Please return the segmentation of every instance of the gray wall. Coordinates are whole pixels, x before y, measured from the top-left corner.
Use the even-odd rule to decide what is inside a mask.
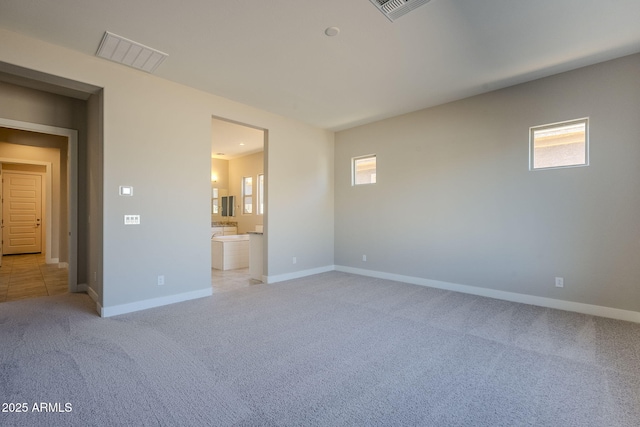
[[[104,240],[102,248],[102,307],[113,311],[139,308],[142,301],[164,303],[211,290],[210,250],[211,138],[211,120],[214,116],[268,130],[269,142],[266,162],[268,220],[266,237],[268,274],[278,276],[333,265],[333,155],[334,133],[184,86],[117,64],[5,30],[0,28],[0,37],[3,41],[0,62],[102,88],[102,123],[96,123],[89,133],[100,135],[103,141],[103,152],[87,152],[87,157],[103,164],[102,199],[92,202],[90,209],[101,209]],[[124,226],[124,214],[141,214],[141,226]],[[134,198],[118,196],[118,185],[134,186]],[[157,286],[157,275],[165,275],[165,286]],[[88,276],[101,273],[97,261]],[[300,257],[297,266],[291,263],[291,255]]]
[[[640,166],[640,85],[638,81],[640,54],[615,60],[337,133],[335,147],[335,200],[336,206],[335,265],[357,268],[629,310],[640,311]],[[590,166],[532,172],[528,170],[528,127],[589,116],[590,120]],[[355,187],[350,186],[350,157],[377,153],[377,185]],[[565,288],[554,287],[554,276],[564,276]]]
[[[86,195],[86,201],[80,209],[79,218],[87,218],[86,222],[79,224],[79,232],[81,236],[86,234],[86,238],[79,241],[78,248],[79,254],[86,253],[86,283],[95,294],[98,304],[103,305],[103,209],[103,140],[103,91],[100,90],[97,94],[91,95],[87,102],[88,121],[87,126],[89,144],[79,150],[80,177],[85,177],[79,180],[79,192]]]

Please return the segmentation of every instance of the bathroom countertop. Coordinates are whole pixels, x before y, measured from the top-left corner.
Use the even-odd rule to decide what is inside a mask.
[[[223,226],[232,227],[237,227],[237,222],[228,222],[214,221],[216,222],[211,222],[211,227],[225,227]]]

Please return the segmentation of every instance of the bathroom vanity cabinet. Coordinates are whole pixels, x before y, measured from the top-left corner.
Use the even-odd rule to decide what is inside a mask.
[[[217,236],[228,235],[236,235],[237,233],[237,227],[235,226],[214,226],[212,227],[211,228],[211,237]]]

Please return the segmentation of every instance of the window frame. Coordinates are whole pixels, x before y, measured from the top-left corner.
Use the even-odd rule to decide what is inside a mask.
[[[589,166],[590,162],[589,149],[590,138],[589,137],[589,117],[581,118],[535,126],[529,127],[529,171],[537,171],[559,169],[582,167]],[[536,131],[557,128],[574,124],[579,124],[584,122],[585,128],[585,138],[584,149],[585,159],[584,163],[576,164],[571,164],[555,166],[541,167],[535,167],[535,140],[534,135]]]
[[[264,215],[264,173],[259,173],[257,176],[257,184],[256,205],[257,203],[256,211],[256,215]]]
[[[220,205],[219,192],[218,188],[212,188],[212,214],[217,215],[221,214],[220,213]]]
[[[243,215],[253,215],[253,176],[244,176],[241,183],[242,193],[242,211]],[[251,180],[251,193],[247,195],[247,189],[246,191],[247,185],[246,186],[247,180]],[[247,211],[247,205],[251,205],[250,211]],[[251,203],[247,203],[247,198],[251,198]]]
[[[355,186],[368,185],[372,185],[377,183],[377,154],[366,154],[368,155],[357,156],[351,158],[351,185],[355,187]],[[357,161],[366,159],[374,159],[376,172],[375,175],[376,177],[374,182],[368,182],[360,183],[356,182],[356,165]]]

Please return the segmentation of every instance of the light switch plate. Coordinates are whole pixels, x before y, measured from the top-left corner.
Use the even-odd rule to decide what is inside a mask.
[[[133,187],[131,186],[120,186],[119,189],[119,195],[122,196],[133,196]]]

